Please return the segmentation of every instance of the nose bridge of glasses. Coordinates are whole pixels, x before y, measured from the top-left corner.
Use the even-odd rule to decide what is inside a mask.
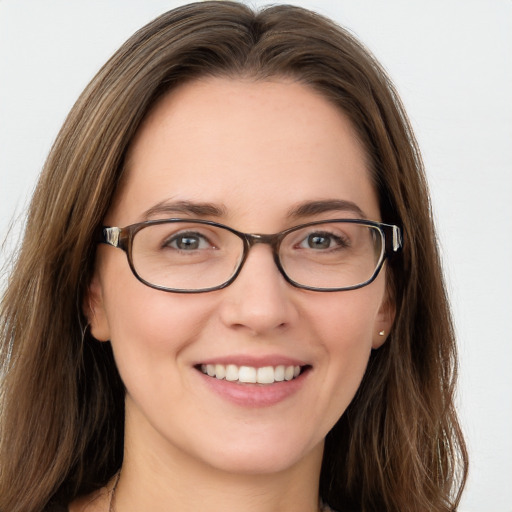
[[[284,272],[280,262],[278,253],[280,244],[283,237],[283,233],[271,234],[261,234],[241,233],[242,236],[245,243],[245,253],[241,261],[237,274],[240,272],[246,261],[249,255],[249,252],[252,247],[257,244],[269,245],[272,253],[273,259],[278,271],[283,275],[286,280],[288,280],[288,278]]]
[[[249,249],[250,248],[257,244],[263,244],[270,245],[275,253],[278,249],[281,236],[280,234],[245,234],[244,236]]]
[[[283,273],[283,271],[279,259],[279,247],[281,240],[283,236],[281,233],[273,234],[255,234],[243,233],[246,246],[245,256],[241,262],[242,266],[248,255],[249,251],[254,245],[258,244],[269,245],[271,249],[273,256],[274,261],[280,272]]]

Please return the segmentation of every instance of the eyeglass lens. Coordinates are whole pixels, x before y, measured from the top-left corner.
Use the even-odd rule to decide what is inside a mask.
[[[200,290],[220,286],[228,281],[237,271],[244,258],[244,241],[240,236],[220,226],[183,221],[146,225],[134,235],[131,252],[132,262],[135,271],[141,279],[154,286],[178,290]],[[384,255],[384,242],[382,232],[375,226],[337,221],[300,227],[287,233],[281,240],[278,251],[280,264],[289,279],[300,285],[315,288],[330,289],[347,288],[359,285],[371,279]]]

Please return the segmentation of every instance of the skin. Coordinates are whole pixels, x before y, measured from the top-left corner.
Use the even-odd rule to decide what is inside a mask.
[[[319,293],[295,288],[288,284],[276,268],[269,246],[255,245],[236,281],[224,290],[189,295],[161,292],[143,285],[132,275],[123,251],[107,246],[99,246],[96,270],[85,305],[94,337],[102,341],[111,340],[119,370],[127,389],[125,456],[114,504],[118,512],[142,510],[163,511],[178,503],[180,511],[200,510],[207,502],[209,511],[312,511],[318,508],[318,483],[324,438],[351,401],[362,379],[371,350],[380,347],[393,321],[394,311],[386,293],[385,271],[369,286],[348,292]],[[127,176],[104,223],[121,227],[144,220],[144,212],[164,201],[209,202],[223,209],[220,216],[200,215],[248,233],[273,233],[310,220],[360,217],[356,212],[332,210],[293,219],[288,211],[307,201],[343,200],[353,202],[368,219],[380,220],[377,197],[368,173],[366,155],[345,115],[305,85],[285,80],[259,81],[210,78],[184,85],[163,98],[146,119],[130,149],[127,162]],[[211,390],[205,377],[195,365],[229,356],[242,358],[287,357],[310,365],[296,392],[269,406],[234,403]],[[108,510],[108,495],[105,491],[75,503],[70,510]],[[150,218],[199,217],[190,213],[155,212]]]

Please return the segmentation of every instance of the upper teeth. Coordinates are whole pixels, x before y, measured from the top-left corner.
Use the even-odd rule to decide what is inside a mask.
[[[228,381],[237,381],[247,383],[272,384],[271,383],[291,380],[300,374],[300,366],[289,366],[279,365],[275,367],[270,366],[262,367],[239,366],[232,364],[225,365],[219,364],[202,364],[201,371],[211,377],[219,379],[224,379]]]

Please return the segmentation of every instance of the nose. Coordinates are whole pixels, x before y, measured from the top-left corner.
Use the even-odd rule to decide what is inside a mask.
[[[286,329],[294,323],[299,317],[293,295],[300,291],[287,283],[274,262],[271,247],[265,244],[257,244],[252,247],[240,273],[234,282],[223,291],[224,296],[221,308],[221,320],[227,327],[245,331],[255,336]]]

